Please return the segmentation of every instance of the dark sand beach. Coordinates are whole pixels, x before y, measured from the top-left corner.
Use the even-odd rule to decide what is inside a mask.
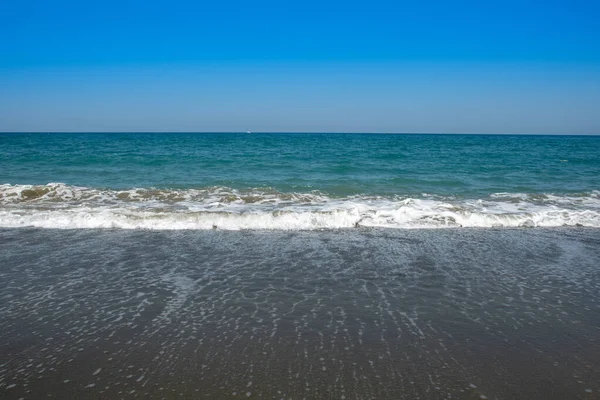
[[[157,231],[24,229],[0,229],[0,397],[4,399],[77,398],[99,399],[136,398],[401,399],[592,399],[600,397],[600,230],[579,228],[540,229],[354,230],[295,232],[269,231]]]

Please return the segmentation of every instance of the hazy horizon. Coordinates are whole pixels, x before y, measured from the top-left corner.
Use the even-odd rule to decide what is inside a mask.
[[[305,134],[323,135],[334,134],[363,135],[471,135],[494,136],[600,136],[600,133],[509,133],[449,132],[382,132],[374,131],[370,132],[338,131],[323,132],[317,131],[225,131],[177,131],[173,130],[151,131],[90,131],[79,130],[63,131],[35,131],[0,131],[0,133],[9,134],[249,134]]]

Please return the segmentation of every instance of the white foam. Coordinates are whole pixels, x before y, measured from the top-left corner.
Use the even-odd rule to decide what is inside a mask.
[[[594,191],[586,194],[565,196],[551,194],[497,193],[482,199],[468,199],[446,198],[429,195],[419,198],[362,196],[331,198],[321,193],[282,193],[269,189],[257,189],[242,191],[222,187],[182,190],[134,189],[124,190],[103,190],[75,187],[57,183],[42,186],[22,185],[0,185],[0,227],[81,228],[102,228],[176,230],[185,229],[273,229],[296,230],[331,229],[360,227],[413,228],[484,227],[538,227],[579,226],[600,227],[600,192]]]

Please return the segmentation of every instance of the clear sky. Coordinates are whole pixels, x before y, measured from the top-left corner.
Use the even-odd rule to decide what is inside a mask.
[[[410,132],[546,133],[600,133],[600,2],[595,0],[547,1],[324,1],[126,1],[4,0],[0,7],[0,131],[267,131]]]

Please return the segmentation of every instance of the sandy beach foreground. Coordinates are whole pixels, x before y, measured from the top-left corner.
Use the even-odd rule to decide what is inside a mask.
[[[300,232],[270,231],[153,231],[24,229],[0,229],[0,397],[4,399],[74,398],[103,399],[132,398],[439,399],[591,399],[600,397],[600,230],[586,228],[401,230],[358,229]]]

